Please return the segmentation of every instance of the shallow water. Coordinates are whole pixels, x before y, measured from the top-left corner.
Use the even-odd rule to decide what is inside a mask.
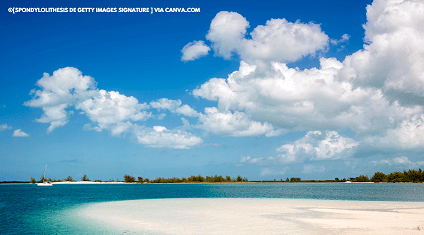
[[[407,201],[424,202],[424,184],[354,184],[332,183],[276,183],[236,184],[116,184],[106,185],[102,184],[92,185],[55,185],[51,187],[39,187],[27,184],[17,185],[0,185],[0,234],[112,234],[111,230],[99,222],[98,224],[92,221],[85,221],[83,216],[77,214],[85,207],[97,202],[121,201],[126,200],[172,198],[288,198],[311,199],[338,200],[381,201]]]

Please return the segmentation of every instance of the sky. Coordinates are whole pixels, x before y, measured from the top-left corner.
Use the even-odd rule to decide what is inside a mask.
[[[0,30],[2,34],[0,46],[0,181],[39,179],[47,163],[47,177],[62,179],[70,176],[78,180],[85,174],[92,180],[122,180],[124,174],[145,178],[219,175],[235,177],[240,175],[251,180],[277,180],[295,177],[306,179],[329,179],[354,177],[361,174],[371,176],[378,171],[386,173],[424,167],[424,2],[413,0],[337,1],[328,0],[320,1],[138,1],[5,1],[0,2]],[[137,9],[144,12],[125,12],[125,8]],[[99,12],[98,8],[111,10],[117,12]],[[45,12],[49,7],[62,12]]]

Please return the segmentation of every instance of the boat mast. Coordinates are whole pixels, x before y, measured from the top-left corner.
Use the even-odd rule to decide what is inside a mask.
[[[43,176],[43,182],[44,184],[46,170],[47,164],[46,164]]]

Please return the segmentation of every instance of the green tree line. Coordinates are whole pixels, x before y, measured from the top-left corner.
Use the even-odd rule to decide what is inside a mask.
[[[30,179],[30,183],[40,183],[44,181],[59,182],[67,181],[71,182],[75,182],[75,180],[70,176],[64,179],[63,180],[54,178],[54,179],[49,178],[45,178],[43,175],[39,181],[35,180],[32,176]],[[90,180],[85,173],[81,178],[82,181],[90,181]],[[101,180],[97,180],[95,181],[99,181]]]
[[[136,183],[134,182],[141,183],[201,183],[206,182],[210,183],[219,182],[248,182],[248,178],[241,178],[243,177],[239,176],[236,178],[231,178],[230,176],[226,176],[224,177],[220,175],[208,176],[204,177],[200,175],[196,176],[193,175],[187,178],[183,177],[184,178],[179,178],[175,177],[169,178],[158,177],[155,179],[151,180],[147,179],[143,179],[143,177],[138,177],[137,182],[135,178],[135,177],[128,175],[124,175],[124,181],[130,183]]]
[[[418,170],[407,170],[409,171],[404,170],[403,172],[398,171],[387,174],[387,175],[381,172],[377,172],[370,178],[367,176],[361,175],[351,180],[353,182],[388,182],[392,183],[401,182],[406,182],[419,183],[424,182],[424,172],[420,169]]]
[[[139,177],[137,179],[134,177],[126,174],[124,177],[124,181],[130,183],[201,183],[205,182],[209,183],[220,182],[249,182],[247,178],[245,177],[238,176],[235,178],[228,176],[217,175],[204,177],[200,175],[196,176],[193,175],[187,178],[179,178],[175,177],[169,178],[158,177],[155,179],[151,180],[147,178]],[[424,173],[421,169],[417,170],[411,169],[407,171],[405,170],[402,172],[398,171],[387,174],[381,172],[377,172],[370,178],[366,175],[361,175],[355,178],[351,179],[352,182],[388,182],[392,183],[401,182],[405,182],[420,183],[424,182]],[[301,178],[291,177],[290,179],[288,178],[284,181],[281,178],[280,182],[335,182],[346,181],[345,179],[341,180],[337,178],[334,180],[317,181],[313,180],[301,180]],[[30,183],[39,183],[45,181],[59,182],[63,181],[67,181],[76,182],[71,176],[69,176],[62,180],[47,178],[43,178],[38,181],[31,177],[30,179]],[[84,174],[81,178],[82,181],[90,181],[88,177]],[[95,180],[95,182],[103,182],[100,180]],[[116,180],[109,180],[109,182],[113,182]],[[270,182],[279,182],[275,180]],[[115,182],[119,182],[118,178]]]

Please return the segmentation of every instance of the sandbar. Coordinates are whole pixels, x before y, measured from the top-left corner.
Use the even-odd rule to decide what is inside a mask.
[[[121,233],[144,234],[296,234],[424,234],[424,202],[353,201],[301,199],[235,198],[188,198],[184,199],[155,199],[109,202],[88,204],[79,210],[80,215],[88,219],[114,228]]]

